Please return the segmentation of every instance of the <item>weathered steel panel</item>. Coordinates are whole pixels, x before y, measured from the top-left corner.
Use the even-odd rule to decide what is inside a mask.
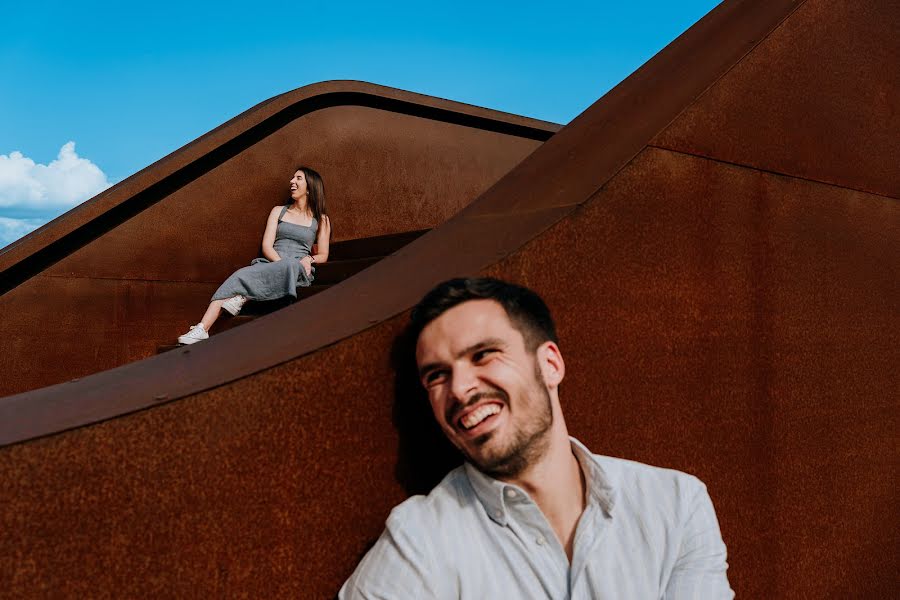
[[[893,0],[818,0],[806,2],[753,53],[728,73],[651,143],[659,146],[900,199],[900,32],[900,3]]]
[[[121,596],[224,595],[331,597],[380,530],[391,505],[439,477],[446,456],[423,405],[402,379],[396,381],[388,356],[408,306],[434,282],[455,275],[486,273],[530,285],[545,296],[558,318],[568,375],[560,393],[571,431],[600,452],[691,471],[708,483],[729,549],[730,581],[741,598],[893,597],[897,588],[898,502],[895,472],[900,313],[900,210],[895,200],[851,182],[850,175],[879,181],[879,157],[869,167],[840,171],[824,184],[808,173],[791,172],[651,147],[647,143],[801,2],[725,4],[535,153],[470,207],[386,260],[322,294],[187,351],[181,350],[53,388],[0,400],[0,415],[19,426],[15,431],[0,421],[0,439],[18,442],[0,450],[0,588],[18,593]],[[819,57],[821,47],[884,34],[863,6],[825,37],[809,37],[795,52]],[[834,4],[810,0],[772,35],[804,31],[811,17]],[[772,146],[749,137],[747,155],[761,162],[778,157]],[[767,38],[732,73],[770,51]],[[832,90],[830,70],[809,84]],[[884,78],[889,94],[896,94],[897,79]],[[783,102],[802,102],[804,97],[789,93]]]
[[[180,281],[220,281],[260,254],[260,242],[270,208],[290,200],[288,181],[298,165],[308,164],[321,174],[325,183],[329,215],[333,223],[334,241],[431,228],[449,219],[541,144],[533,140],[366,107],[340,106],[323,109],[300,117],[165,198],[54,265],[46,272],[58,275]]]
[[[209,597],[241,595],[256,597],[331,598],[361,554],[372,532],[380,528],[389,508],[403,498],[404,491],[392,478],[397,440],[391,421],[392,376],[387,355],[374,356],[371,349],[389,347],[396,327],[385,325],[334,347],[209,394],[33,443],[4,449],[0,470],[2,508],[0,512],[0,593],[28,597]],[[334,389],[340,369],[353,369],[354,377],[340,377],[340,390]]]
[[[447,113],[429,114],[424,104],[404,113],[377,106],[326,106],[290,120],[229,158],[170,191],[157,192],[161,198],[144,206],[137,190],[132,198],[119,189],[120,204],[95,218],[102,220],[134,203],[136,213],[104,233],[92,231],[102,226],[85,221],[80,235],[93,238],[0,297],[0,309],[4,315],[0,330],[10,341],[0,353],[0,397],[81,377],[154,355],[160,345],[170,344],[202,315],[212,293],[227,276],[260,255],[260,242],[270,208],[288,200],[288,181],[297,166],[307,164],[322,173],[335,241],[431,228],[451,217],[542,143],[532,136],[550,136],[556,126],[478,108],[484,121],[493,116],[493,126],[454,122],[452,110],[464,105],[435,100]],[[80,218],[76,210],[50,225],[44,237]],[[524,123],[541,128],[524,137],[517,127]],[[53,360],[34,361],[33,357],[49,347]],[[164,169],[162,163],[152,166],[144,178]],[[222,318],[216,333],[235,323]],[[101,199],[96,199],[79,211],[90,211]],[[407,93],[407,101],[423,98]],[[25,239],[22,243],[34,245],[38,240]]]
[[[650,148],[579,211],[488,272],[536,287],[557,314],[567,374],[560,396],[571,432],[602,452],[684,470],[698,475],[709,487],[729,550],[730,579],[740,598],[835,597],[865,589],[864,598],[892,595],[895,557],[871,552],[874,538],[896,547],[897,534],[884,529],[897,519],[898,495],[889,473],[895,470],[900,316],[900,206],[887,198]]]

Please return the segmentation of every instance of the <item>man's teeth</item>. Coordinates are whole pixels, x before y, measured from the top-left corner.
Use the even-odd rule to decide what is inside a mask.
[[[480,407],[460,420],[462,425],[465,429],[472,429],[488,417],[495,414],[499,413],[501,409],[497,404],[491,404]]]

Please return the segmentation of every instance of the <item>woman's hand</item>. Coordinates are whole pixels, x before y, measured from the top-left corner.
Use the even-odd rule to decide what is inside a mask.
[[[300,262],[306,272],[307,276],[311,276],[312,268],[312,259],[307,255],[300,259]]]

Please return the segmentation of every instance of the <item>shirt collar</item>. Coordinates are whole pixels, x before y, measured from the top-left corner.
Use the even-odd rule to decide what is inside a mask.
[[[465,470],[469,481],[476,495],[491,519],[501,525],[506,525],[509,515],[510,504],[528,498],[527,493],[518,486],[497,480],[483,473],[470,463],[466,461]],[[587,492],[587,506],[597,505],[610,517],[614,503],[614,489],[607,474],[593,454],[580,441],[570,437],[571,446],[584,475]]]

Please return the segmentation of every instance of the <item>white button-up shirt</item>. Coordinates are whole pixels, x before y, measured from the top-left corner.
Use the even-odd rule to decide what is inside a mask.
[[[490,478],[469,464],[452,471],[429,495],[412,497],[392,510],[384,532],[340,591],[339,599],[507,599],[595,599],[599,600],[674,599],[718,600],[734,598],[726,577],[726,550],[710,498],[703,483],[691,475],[629,461],[592,454],[574,438],[571,445],[585,476],[588,504],[577,525],[571,561],[540,509],[523,489]]]

